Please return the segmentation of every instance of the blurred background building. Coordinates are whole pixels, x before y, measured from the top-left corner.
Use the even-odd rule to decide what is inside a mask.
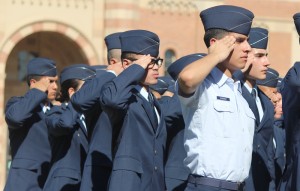
[[[106,51],[103,38],[108,34],[132,29],[144,29],[152,31],[158,34],[161,40],[160,56],[166,60],[160,71],[160,75],[164,75],[165,70],[175,59],[188,54],[199,52],[206,52],[206,48],[203,42],[203,28],[199,15],[200,11],[209,7],[222,4],[228,4],[241,6],[250,9],[255,15],[253,26],[266,27],[269,31],[269,57],[273,68],[277,69],[282,78],[295,61],[300,60],[299,38],[292,19],[293,14],[300,11],[300,2],[296,0],[202,0],[0,0],[0,7],[0,128],[0,190],[4,186],[10,162],[8,131],[4,118],[4,108],[7,100],[12,96],[24,95],[28,88],[24,80],[26,73],[26,65],[29,60],[37,56],[50,58],[56,60],[59,72],[65,66],[76,63],[86,63],[91,65],[106,64]]]

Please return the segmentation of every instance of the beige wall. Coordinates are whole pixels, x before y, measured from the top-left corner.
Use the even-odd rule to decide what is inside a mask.
[[[89,64],[104,64],[106,53],[103,38],[108,34],[113,32],[124,31],[130,29],[146,29],[155,32],[160,36],[161,42],[161,54],[162,58],[166,49],[172,49],[175,51],[177,58],[187,54],[198,52],[207,52],[202,39],[204,31],[199,16],[199,12],[204,9],[219,4],[230,4],[242,6],[253,11],[256,16],[252,26],[260,26],[268,28],[270,33],[269,50],[269,57],[273,68],[278,69],[282,77],[295,61],[300,60],[298,35],[295,29],[292,18],[293,14],[300,10],[300,2],[296,1],[286,1],[270,0],[266,1],[256,0],[184,0],[105,0],[59,0],[55,1],[49,0],[7,0],[0,2],[0,107],[0,191],[4,185],[6,170],[6,156],[7,128],[4,121],[3,110],[5,104],[4,102],[5,80],[6,76],[5,69],[7,64],[13,64],[6,62],[14,47],[23,39],[36,32],[50,31],[55,32],[70,39],[78,46],[86,57]],[[160,73],[164,72],[162,67]]]

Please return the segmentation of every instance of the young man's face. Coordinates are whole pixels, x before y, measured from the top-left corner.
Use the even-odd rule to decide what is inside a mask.
[[[235,71],[244,68],[245,65],[247,61],[248,55],[248,54],[251,50],[251,48],[247,40],[248,40],[248,37],[245,35],[240,34],[236,33],[231,33],[228,35],[231,35],[235,37],[236,39],[235,45],[233,50],[227,59],[227,68],[232,71]]]
[[[158,70],[160,66],[159,65],[154,63],[155,62],[151,62],[150,64],[149,62],[147,69],[146,67],[146,72],[144,77],[141,81],[142,84],[147,85],[153,85],[157,83],[158,81],[159,74]],[[135,59],[138,59],[142,57],[144,55],[137,55],[136,54]],[[155,59],[157,58],[153,57],[151,58]]]
[[[253,60],[250,66],[251,67],[248,74],[248,78],[256,80],[262,80],[266,78],[266,74],[268,67],[270,64],[270,63],[267,56],[268,55],[267,50],[263,49],[253,48],[252,49],[249,53],[249,54],[248,58]]]
[[[57,76],[53,77],[47,76],[47,77],[49,80],[50,85],[48,87],[48,100],[52,101],[55,100],[57,92],[58,87],[57,84],[58,77]]]

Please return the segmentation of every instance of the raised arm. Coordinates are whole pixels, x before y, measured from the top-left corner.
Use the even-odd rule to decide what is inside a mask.
[[[126,110],[130,101],[134,101],[129,99],[132,97],[132,91],[135,86],[141,81],[145,74],[145,69],[151,61],[151,57],[148,55],[142,57],[134,62],[134,64],[132,64],[113,80],[107,83],[102,89],[100,99],[101,104],[105,107],[108,107],[120,110]]]
[[[73,131],[75,127],[77,122],[78,114],[73,108],[71,103],[70,102],[67,106],[65,105],[59,106],[55,106],[47,113],[47,117],[45,119],[47,126],[49,130],[49,133],[55,136],[60,136],[68,134]]]
[[[9,128],[14,129],[16,129],[22,127],[25,122],[29,119],[40,105],[42,103],[47,100],[47,94],[37,89],[34,88],[30,90],[23,96],[25,97],[14,97],[10,99],[7,103],[5,111],[5,118]]]
[[[178,81],[179,87],[179,94],[183,96],[190,95],[194,93],[198,85],[200,85],[207,76],[216,65],[224,61],[229,55],[232,51],[234,47],[235,41],[235,37],[231,36],[225,36],[225,37],[219,40],[214,40],[208,50],[208,55],[190,64],[186,67],[183,70],[179,75]]]

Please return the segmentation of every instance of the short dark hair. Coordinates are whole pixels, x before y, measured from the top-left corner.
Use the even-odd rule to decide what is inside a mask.
[[[33,79],[37,81],[38,81],[43,77],[45,76],[35,75],[28,75],[26,79],[26,81],[29,87],[30,85],[30,80]]]
[[[204,41],[207,48],[210,47],[210,42],[211,38],[221,39],[225,36],[229,34],[229,32],[223,29],[210,29],[206,31],[204,35]]]
[[[70,99],[68,90],[70,89],[68,88],[74,88],[75,91],[77,91],[79,87],[79,81],[81,80],[75,79],[70,79],[65,81],[61,84],[61,88],[59,96],[55,99],[58,101],[63,102],[68,102]]]
[[[132,60],[136,59],[136,56],[140,54],[138,54],[130,52],[122,52],[121,57],[122,62],[125,58],[126,59]]]
[[[118,60],[121,60],[121,49],[112,49],[108,51],[107,54],[107,60],[108,64],[110,64],[110,60],[114,58]]]

